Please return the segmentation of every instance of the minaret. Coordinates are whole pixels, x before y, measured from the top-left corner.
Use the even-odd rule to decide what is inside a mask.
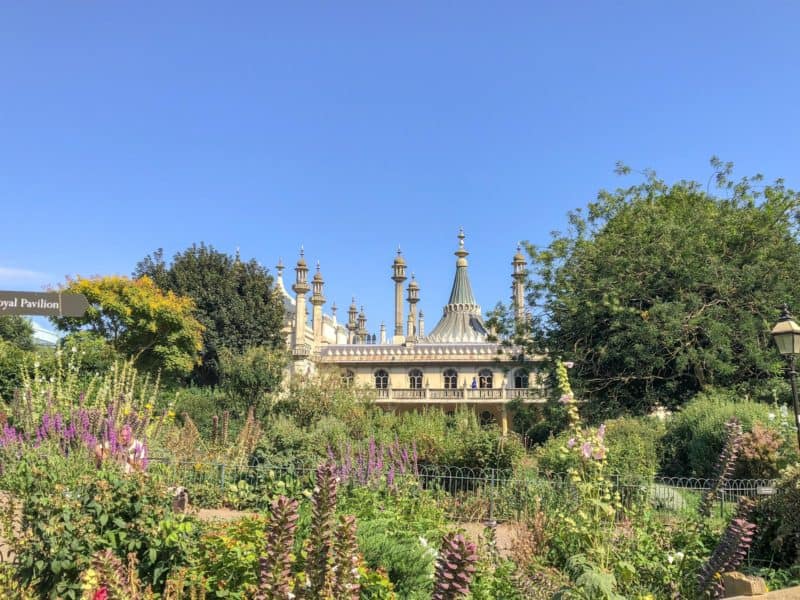
[[[407,342],[415,342],[417,338],[416,331],[416,305],[419,301],[419,287],[413,274],[412,275],[411,280],[408,286],[407,291],[408,295],[407,298],[409,305],[409,312],[407,328]]]
[[[380,328],[380,339],[379,337],[380,344],[385,344],[386,342],[386,330],[385,323],[381,321]]]
[[[304,258],[304,252],[301,246],[300,255],[295,268],[296,274],[296,281],[292,288],[296,295],[296,307],[294,337],[294,356],[304,356],[309,353],[305,348],[306,306],[306,295],[310,289],[307,279],[308,268]]]
[[[403,282],[407,279],[406,274],[406,264],[401,254],[400,248],[398,248],[397,255],[392,265],[393,271],[393,275],[391,279],[395,282],[395,323],[393,339],[393,344],[401,344],[404,342],[403,331]]]
[[[348,344],[356,344],[356,336],[357,324],[356,320],[357,314],[357,307],[355,301],[355,297],[353,297],[352,302],[349,308],[348,313],[348,322],[347,326],[348,332]]]
[[[325,302],[325,298],[323,295],[323,289],[324,281],[320,271],[320,264],[317,262],[315,274],[312,281],[312,295],[310,301],[312,305],[312,323],[314,338],[314,343],[315,349],[318,349],[322,343],[323,337],[323,326],[322,307]]]
[[[418,326],[419,334],[419,338],[423,338],[425,335],[424,318],[424,314],[422,310],[420,310],[419,315],[419,328]]]
[[[363,306],[362,304],[361,310],[358,316],[358,322],[356,338],[356,343],[367,343],[368,339],[367,335],[366,322],[366,317]]]
[[[514,256],[511,264],[513,268],[512,275],[512,300],[515,318],[518,324],[525,320],[525,281],[527,274],[526,268],[527,264],[525,259],[521,252],[521,247],[518,243],[517,252]]]

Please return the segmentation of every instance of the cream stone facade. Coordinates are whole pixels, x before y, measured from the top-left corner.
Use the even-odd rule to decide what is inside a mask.
[[[382,323],[379,336],[367,332],[365,308],[357,306],[354,299],[348,310],[346,323],[338,322],[336,305],[332,305],[330,314],[324,314],[323,279],[319,264],[309,286],[308,269],[302,248],[295,269],[294,297],[287,290],[283,281],[284,266],[278,262],[277,290],[282,296],[287,317],[284,332],[293,357],[288,376],[305,376],[321,370],[336,370],[345,382],[369,390],[376,403],[390,410],[415,410],[428,406],[438,406],[447,411],[459,406],[472,406],[482,421],[496,420],[506,433],[511,417],[507,408],[509,402],[537,403],[545,401],[546,391],[538,373],[545,356],[525,356],[521,348],[510,348],[491,340],[483,321],[481,309],[474,297],[468,273],[467,251],[462,230],[456,252],[456,271],[449,299],[436,326],[426,336],[423,312],[416,310],[420,289],[413,276],[406,289],[407,317],[404,323],[405,308],[402,285],[407,279],[407,265],[399,250],[393,263],[391,279],[394,283],[395,321],[389,335]],[[517,319],[525,319],[524,298],[525,260],[518,248],[512,262],[512,301]],[[311,324],[306,318],[310,302]]]

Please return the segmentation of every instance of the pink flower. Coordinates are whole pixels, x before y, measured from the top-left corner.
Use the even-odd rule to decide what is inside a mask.
[[[601,445],[600,447],[595,450],[592,454],[592,457],[596,460],[601,460],[605,458],[606,453],[606,449],[605,447]]]
[[[587,442],[585,442],[581,447],[581,451],[584,457],[588,459],[592,456],[592,447],[591,443]]]
[[[562,404],[569,404],[572,400],[572,395],[568,394],[565,394],[560,397],[559,402]]]
[[[93,596],[93,600],[108,600],[108,592],[105,586],[97,589]]]
[[[573,368],[575,363],[572,361],[568,361],[563,363],[563,365],[568,369],[569,369]]]
[[[576,441],[574,437],[572,438],[570,438],[567,442],[567,447],[571,449],[576,445]]]
[[[603,422],[600,426],[597,433],[598,438],[602,440],[604,438],[606,431],[606,426]]]

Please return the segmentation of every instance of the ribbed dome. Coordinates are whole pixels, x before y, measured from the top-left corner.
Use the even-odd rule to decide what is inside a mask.
[[[459,249],[454,253],[457,257],[456,272],[448,303],[443,310],[443,317],[430,334],[426,337],[426,341],[441,343],[454,343],[485,342],[488,335],[482,320],[480,307],[475,299],[472,291],[467,269],[468,265],[466,258],[469,254],[464,247],[464,234],[462,229],[459,234]]]

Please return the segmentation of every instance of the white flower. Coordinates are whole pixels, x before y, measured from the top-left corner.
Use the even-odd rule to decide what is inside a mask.
[[[774,421],[776,417],[776,414],[772,412],[769,412],[768,414],[768,418],[770,421]]]
[[[77,352],[77,348],[78,347],[74,346],[71,349],[72,354]]]
[[[426,548],[428,547],[428,542],[426,538],[422,536],[421,536],[418,538],[421,545]]]
[[[38,361],[36,362],[34,362],[34,368],[37,369],[39,368],[40,364]]]
[[[674,560],[674,556],[670,554],[670,555],[667,556],[667,560],[669,564],[673,564]]]
[[[684,553],[679,551],[675,553],[675,558],[680,561],[685,557],[685,555]]]

